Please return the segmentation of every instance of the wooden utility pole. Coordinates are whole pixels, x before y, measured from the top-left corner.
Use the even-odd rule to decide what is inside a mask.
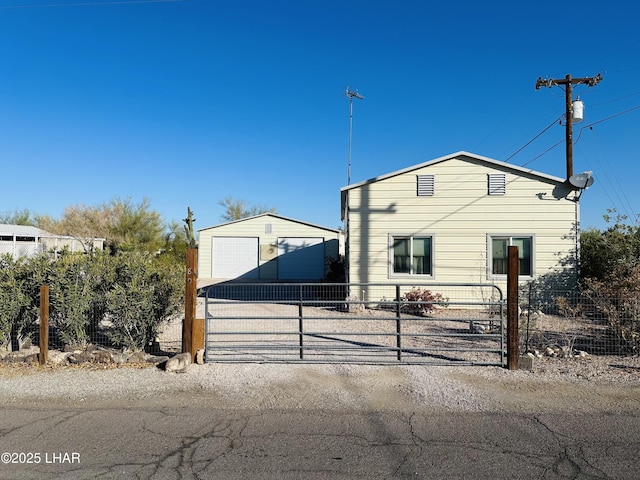
[[[519,329],[518,306],[518,287],[519,263],[518,246],[508,246],[508,253],[507,290],[507,369],[516,371],[519,367]]]
[[[193,343],[192,338],[193,326],[196,313],[197,291],[197,275],[198,253],[194,235],[193,224],[193,213],[188,207],[188,215],[184,222],[186,223],[185,228],[189,245],[186,254],[185,304],[185,316],[183,324],[182,347],[182,351],[190,353],[192,362],[194,359]]]
[[[539,77],[536,83],[536,90],[543,86],[550,87],[557,85],[565,85],[565,106],[566,146],[566,181],[573,175],[573,142],[572,138],[573,134],[572,130],[573,122],[573,110],[572,85],[585,84],[589,86],[594,86],[602,80],[601,74],[591,77],[574,78],[568,73],[564,79],[543,79]]]

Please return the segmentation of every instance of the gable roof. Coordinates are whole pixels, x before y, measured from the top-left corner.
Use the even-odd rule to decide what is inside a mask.
[[[346,196],[348,191],[354,189],[419,169],[454,159],[466,158],[474,160],[492,167],[509,170],[516,174],[536,177],[543,181],[554,183],[560,185],[565,184],[565,179],[536,171],[497,160],[464,151],[459,151],[454,153],[431,160],[399,170],[341,188],[341,207],[342,217],[344,220],[345,212]]]
[[[564,184],[566,179],[546,174],[529,169],[504,162],[486,157],[464,151],[460,151],[448,155],[431,160],[399,170],[367,180],[340,188],[342,193],[352,189],[361,187],[365,185],[370,184],[426,167],[461,157],[466,157],[494,167],[510,170],[517,174],[523,174],[540,178],[542,180],[553,183]]]
[[[419,169],[454,159],[464,159],[464,157],[477,161],[491,167],[497,167],[504,170],[509,170],[516,174],[536,177],[542,181],[550,182],[559,185],[565,184],[565,179],[536,171],[479,155],[464,151],[460,151],[431,160],[399,170],[341,188],[341,209],[342,219],[345,219],[345,212],[346,198],[348,191],[354,189],[396,176],[404,174]]]
[[[312,227],[329,231],[333,233],[339,233],[339,230],[326,227],[298,220],[282,216],[277,214],[271,213],[265,213],[253,216],[231,221],[224,223],[196,230],[199,232],[228,225],[255,219],[262,217],[271,217],[277,219],[283,220],[300,224]]]

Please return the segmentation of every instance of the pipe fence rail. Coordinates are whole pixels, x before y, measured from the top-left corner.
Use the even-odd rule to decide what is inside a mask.
[[[505,306],[501,289],[491,284],[439,284],[417,285],[381,284],[289,284],[238,283],[211,285],[205,292],[206,356],[207,362],[280,362],[303,363],[426,364],[505,365]]]

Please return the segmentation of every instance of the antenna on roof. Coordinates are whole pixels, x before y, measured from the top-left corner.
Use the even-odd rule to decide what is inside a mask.
[[[353,106],[353,98],[361,100],[365,98],[356,91],[350,90],[350,87],[346,87],[345,94],[349,99],[350,108],[349,111],[349,136],[348,159],[348,180],[347,184],[350,185],[351,169],[351,160],[352,138],[352,128]]]

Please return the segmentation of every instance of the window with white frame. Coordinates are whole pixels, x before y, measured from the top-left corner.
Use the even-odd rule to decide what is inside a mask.
[[[433,240],[431,236],[416,236],[390,235],[389,240],[390,274],[395,275],[433,275],[432,258]]]
[[[488,266],[490,275],[506,275],[508,271],[508,246],[518,246],[519,268],[519,276],[526,276],[531,277],[533,274],[533,264],[534,258],[533,254],[534,236],[507,236],[499,235],[491,236],[488,237],[488,246],[489,253],[488,257],[490,261]]]

